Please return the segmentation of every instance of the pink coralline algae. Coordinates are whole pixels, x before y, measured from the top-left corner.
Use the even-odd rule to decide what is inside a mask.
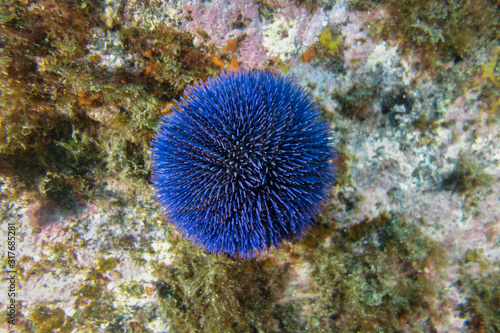
[[[199,0],[191,0],[182,4],[183,19],[182,28],[190,32],[197,38],[195,42],[200,43],[211,44],[223,50],[229,40],[239,39],[238,49],[234,54],[242,64],[254,68],[264,68],[269,64],[269,60],[280,58],[286,62],[290,59],[292,64],[297,63],[300,56],[311,45],[318,41],[319,36],[324,27],[328,22],[328,13],[321,8],[311,12],[292,1],[281,1],[276,3],[273,9],[272,18],[264,18],[259,15],[259,6],[257,2],[246,0],[216,0],[212,2],[203,2]],[[273,49],[266,48],[263,33],[267,30],[272,30],[275,35],[276,24],[280,22],[286,22],[285,26],[277,37],[273,35],[271,39],[267,44],[273,45]],[[278,46],[284,41],[291,50],[284,50]],[[286,56],[281,57],[279,52],[286,52]],[[293,29],[297,30],[297,34],[290,34]]]
[[[218,0],[211,2],[203,2],[198,0],[183,2],[183,12],[186,16],[183,24],[183,28],[191,32],[194,36],[203,37],[207,34],[211,43],[222,49],[231,39],[242,39],[239,49],[239,56],[247,63],[254,67],[261,67],[267,58],[262,43],[261,23],[259,19],[258,5],[252,1],[238,0],[234,1]]]
[[[372,39],[361,29],[365,23],[355,13],[350,13],[349,16],[350,23],[342,27],[342,33],[345,38],[345,64],[347,68],[357,68],[367,58],[372,54],[376,46]]]
[[[295,20],[298,28],[298,34],[296,40],[297,47],[307,47],[318,41],[318,37],[324,27],[327,23],[327,16],[325,12],[321,7],[311,13],[306,7],[297,7],[295,2],[285,2],[282,8],[278,8],[273,16],[276,19],[282,18],[290,21]]]
[[[192,32],[196,35],[207,33],[210,37],[211,42],[218,46],[223,46],[231,39],[240,38],[244,33],[243,27],[253,27],[257,25],[259,21],[258,5],[252,2],[241,0],[232,1],[220,0],[216,0],[212,2],[204,2],[197,0],[192,1],[183,2],[183,12],[187,21],[183,24],[184,28]]]

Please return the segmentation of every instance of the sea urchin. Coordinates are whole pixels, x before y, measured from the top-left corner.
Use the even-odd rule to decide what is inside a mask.
[[[319,120],[320,110],[310,95],[282,76],[257,70],[225,71],[219,76],[188,88],[186,96],[177,103],[178,110],[166,118],[152,142],[152,179],[157,200],[161,205],[172,224],[188,239],[211,253],[226,253],[235,258],[250,258],[270,247],[278,248],[284,240],[293,240],[301,237],[312,223],[322,201],[326,198],[329,185],[335,181],[334,165],[331,161],[335,154],[328,122]]]

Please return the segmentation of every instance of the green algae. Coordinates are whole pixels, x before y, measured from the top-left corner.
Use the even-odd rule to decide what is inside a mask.
[[[192,36],[161,27],[152,30],[135,27],[120,29],[117,35],[126,51],[134,55],[133,74],[129,73],[127,66],[113,73],[99,66],[100,56],[88,56],[87,44],[92,41],[94,28],[103,28],[99,16],[101,9],[93,1],[82,4],[58,2],[45,12],[42,5],[27,6],[23,0],[0,4],[2,27],[0,55],[0,108],[0,165],[6,174],[18,178],[28,189],[38,191],[41,196],[62,208],[69,210],[77,208],[76,198],[94,198],[96,187],[104,178],[111,177],[144,186],[149,170],[148,152],[150,139],[164,111],[165,102],[177,97],[189,83],[204,77],[212,70],[203,50],[193,46]]]
[[[104,259],[100,259],[98,265],[98,272],[103,273],[105,273],[114,270],[118,264],[119,263],[117,259],[113,257],[109,257],[111,258]]]
[[[484,169],[467,159],[465,153],[461,153],[459,158],[453,170],[444,178],[443,183],[444,187],[448,190],[454,191],[465,194],[474,190],[479,187],[489,186],[494,178],[483,170]]]
[[[43,306],[38,306],[34,311],[31,316],[31,318],[36,325],[40,328],[38,332],[43,333],[47,333],[56,331],[61,331],[66,332],[70,331],[70,327],[63,328],[66,320],[66,316],[63,310],[59,308],[51,309],[47,307]]]
[[[352,186],[353,182],[351,171],[351,165],[353,161],[357,158],[351,154],[341,153],[342,148],[338,148],[339,153],[337,157],[334,162],[336,167],[336,181],[335,186],[338,187],[348,186]]]
[[[177,254],[174,262],[170,267],[158,266],[157,271],[158,281],[157,286],[163,311],[170,319],[171,328],[177,332],[222,332],[275,331],[278,314],[275,309],[274,297],[282,288],[288,271],[267,261],[257,260],[242,261],[233,259],[223,255],[212,255],[204,253],[185,241],[179,241],[175,246]]]
[[[323,248],[321,256],[317,258],[314,252],[304,255],[315,261],[313,277],[320,286],[321,296],[315,303],[316,311],[308,320],[306,326],[308,330],[320,330],[328,329],[340,332],[367,331],[395,331],[402,321],[408,321],[411,330],[423,330],[428,324],[432,325],[432,314],[427,311],[427,297],[437,297],[438,289],[434,282],[428,279],[424,273],[427,268],[444,266],[445,260],[440,253],[438,246],[419,231],[417,224],[406,222],[400,217],[383,214],[376,219],[356,225],[342,233],[335,231],[329,245]]]
[[[75,207],[75,202],[73,196],[73,191],[71,185],[63,178],[59,176],[55,176],[51,173],[47,173],[42,179],[39,186],[39,191],[46,196],[46,198],[60,206],[69,209]]]
[[[86,281],[89,281],[74,292],[75,299],[74,307],[76,311],[72,318],[74,325],[80,329],[87,328],[98,327],[101,325],[105,326],[119,321],[120,316],[113,304],[115,297],[112,291],[108,290],[107,285],[110,280],[97,271],[92,268],[87,274]]]
[[[406,50],[415,50],[420,54],[427,64],[433,67],[442,61],[451,61],[464,58],[472,54],[474,49],[481,46],[490,46],[488,41],[496,39],[495,32],[500,24],[495,2],[490,0],[470,1],[466,0],[454,1],[420,0],[402,0],[365,1],[351,0],[348,5],[351,9],[367,11],[383,8],[388,13],[387,18],[380,24],[374,25],[378,35],[385,39],[392,39],[402,46]]]
[[[276,265],[273,260],[238,261],[224,256],[214,256],[201,252],[185,241],[179,240],[172,244],[178,253],[172,266],[157,266],[157,288],[164,313],[171,319],[172,328],[179,332],[214,332],[221,329],[226,332],[245,332],[251,330],[293,332],[331,330],[342,332],[363,331],[392,331],[409,321],[412,330],[432,329],[433,314],[428,311],[427,298],[438,297],[439,288],[427,275],[428,270],[439,272],[441,268],[446,266],[446,260],[436,243],[420,232],[420,223],[411,223],[398,216],[393,216],[385,213],[372,220],[367,220],[345,230],[338,230],[324,214],[320,214],[318,224],[297,246],[303,250],[296,252],[284,249],[288,258],[312,265],[311,278],[319,288],[312,287],[319,295],[313,299],[299,298],[278,304],[275,299],[283,290],[290,266]],[[306,306],[308,314],[307,318],[298,318],[297,313],[303,312]]]
[[[348,91],[344,93],[336,92],[335,97],[339,102],[341,106],[341,113],[347,116],[355,118],[362,119],[368,117],[371,103],[376,93],[375,89],[371,85],[358,84],[354,84]]]
[[[460,264],[460,277],[455,283],[456,286],[465,297],[458,307],[460,318],[465,320],[464,329],[471,332],[495,332],[500,331],[500,271],[493,269],[492,271],[491,263],[482,250],[472,249],[466,252]],[[470,273],[470,265],[476,266],[480,265],[479,275]],[[473,267],[472,271],[477,270]]]
[[[419,130],[422,135],[426,134],[428,132],[432,132],[430,133],[435,134],[435,130],[439,128],[441,126],[433,119],[428,119],[427,115],[425,114],[420,114],[419,118],[415,119],[412,123],[413,127],[418,130]]]

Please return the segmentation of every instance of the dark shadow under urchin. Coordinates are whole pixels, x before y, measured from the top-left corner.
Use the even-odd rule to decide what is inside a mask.
[[[252,70],[225,71],[219,76],[187,88],[185,97],[177,103],[178,108],[170,116],[163,118],[163,123],[152,142],[152,177],[156,198],[172,224],[188,239],[211,253],[224,253],[237,258],[250,258],[271,247],[279,248],[283,241],[294,240],[302,236],[313,222],[322,202],[326,199],[329,187],[335,180],[335,168],[331,160],[335,157],[331,130],[326,120],[319,121],[321,111],[310,95],[283,76],[267,72]]]

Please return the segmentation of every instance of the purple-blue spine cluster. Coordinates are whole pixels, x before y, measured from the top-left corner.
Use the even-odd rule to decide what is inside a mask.
[[[237,258],[250,258],[271,247],[279,248],[283,241],[294,240],[302,236],[313,222],[322,202],[326,199],[329,187],[335,180],[335,169],[332,160],[335,156],[331,131],[327,121],[319,121],[320,109],[309,94],[282,76],[268,72],[252,70],[238,70],[223,73],[219,76],[188,88],[184,98],[177,102],[178,109],[163,119],[163,123],[152,142],[152,181],[157,199],[172,224],[188,239],[213,254],[224,253]]]

